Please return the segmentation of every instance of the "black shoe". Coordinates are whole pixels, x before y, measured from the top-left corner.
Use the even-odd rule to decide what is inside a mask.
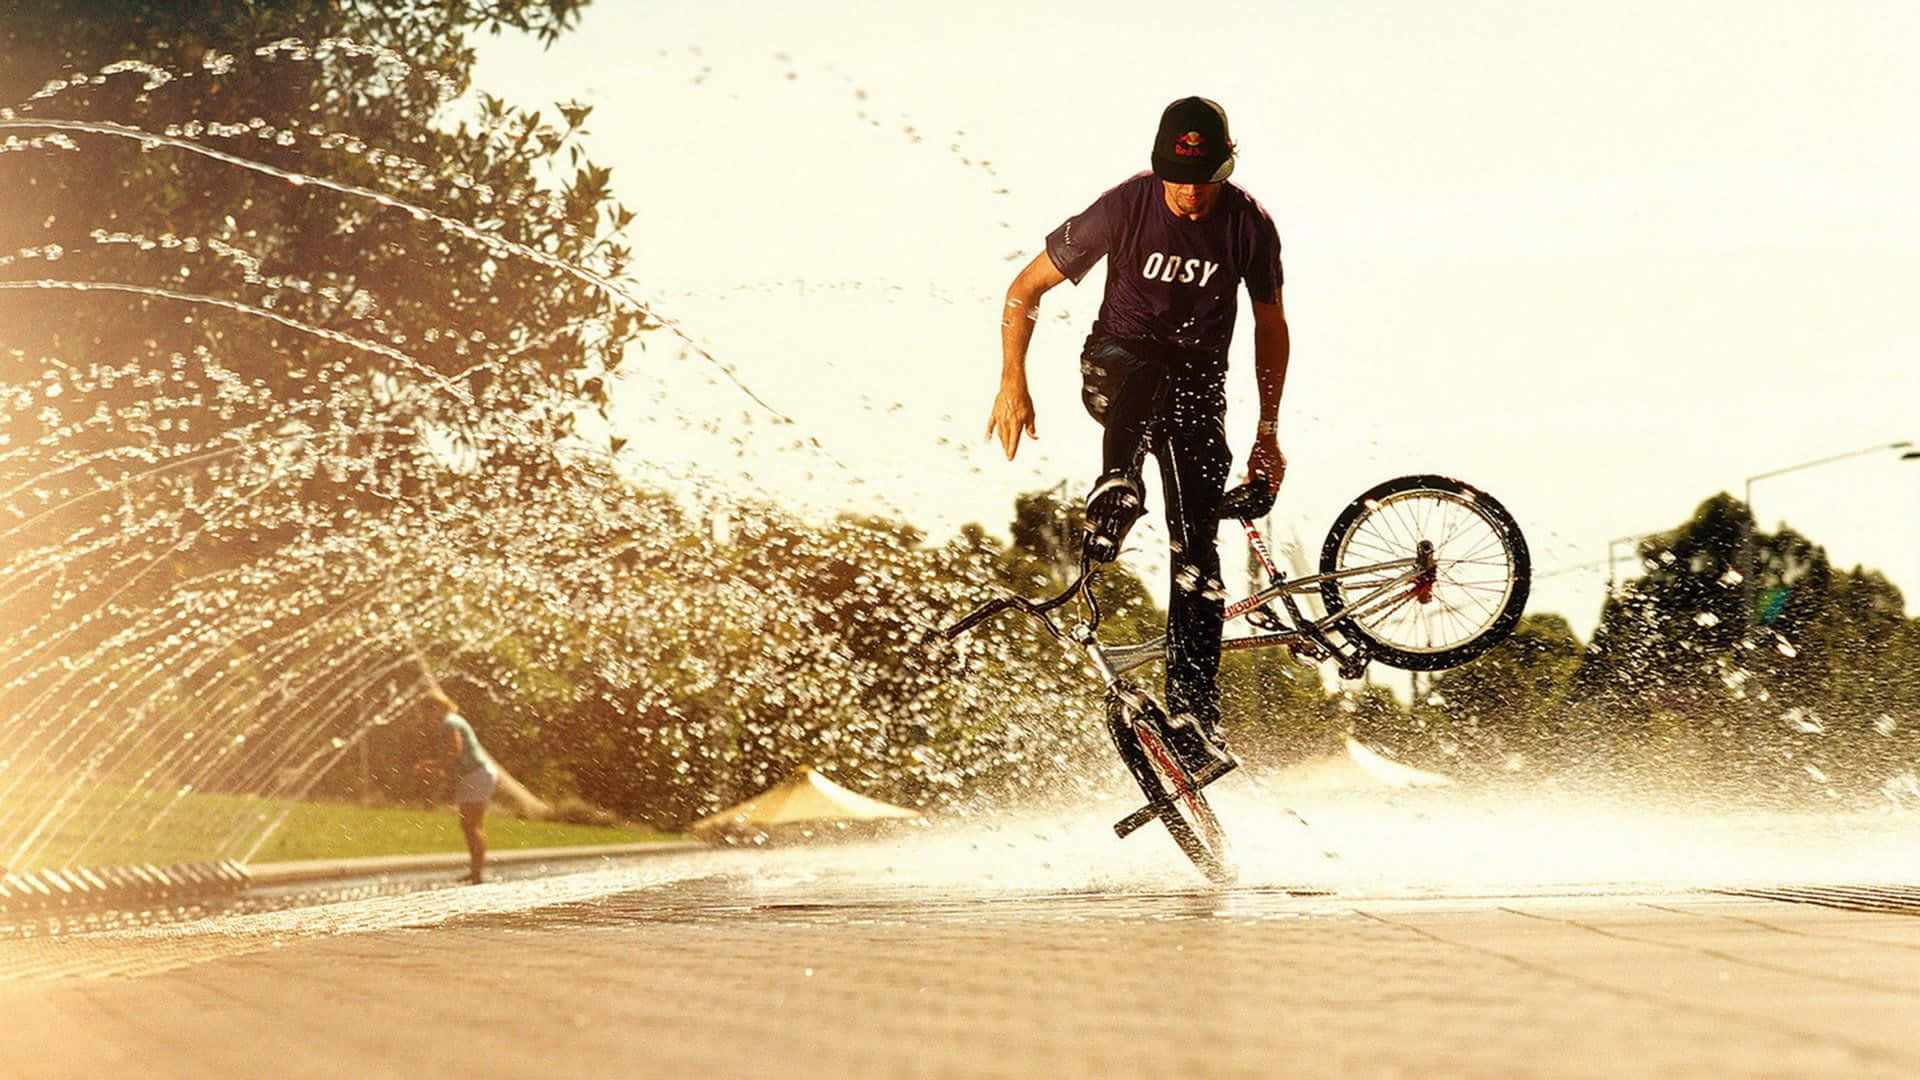
[[[1117,557],[1127,533],[1145,510],[1138,482],[1126,474],[1109,474],[1096,483],[1086,502],[1083,553],[1090,562],[1099,563],[1111,562]]]
[[[1202,786],[1236,767],[1238,763],[1218,734],[1188,715],[1167,719],[1165,727],[1170,747],[1179,758],[1183,767],[1196,784]]]

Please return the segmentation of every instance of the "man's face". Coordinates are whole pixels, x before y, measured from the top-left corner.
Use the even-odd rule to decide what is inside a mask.
[[[1220,194],[1223,185],[1218,182],[1190,184],[1179,184],[1163,181],[1166,201],[1170,208],[1178,215],[1192,219],[1203,217],[1211,211]]]

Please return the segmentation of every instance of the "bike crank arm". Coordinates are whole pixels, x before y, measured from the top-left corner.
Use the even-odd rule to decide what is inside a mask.
[[[1113,826],[1116,836],[1123,839],[1160,815],[1161,811],[1153,805],[1147,805],[1136,810],[1118,822]]]
[[[1164,812],[1160,805],[1149,804],[1134,811],[1113,825],[1117,837],[1123,839]],[[1192,778],[1196,788],[1204,788],[1237,766],[1237,762],[1230,761],[1213,766]]]

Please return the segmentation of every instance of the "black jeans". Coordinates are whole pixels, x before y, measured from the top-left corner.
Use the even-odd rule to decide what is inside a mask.
[[[1145,454],[1153,454],[1160,470],[1172,557],[1167,644],[1166,697],[1170,715],[1191,714],[1211,733],[1219,721],[1218,673],[1224,604],[1217,544],[1218,508],[1232,459],[1224,437],[1226,355],[1106,337],[1096,325],[1082,352],[1083,404],[1103,428],[1103,466],[1105,473],[1125,472],[1138,483]]]

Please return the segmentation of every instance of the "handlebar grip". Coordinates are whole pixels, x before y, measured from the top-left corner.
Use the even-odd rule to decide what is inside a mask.
[[[952,640],[1000,612],[1015,605],[1012,599],[1003,597],[985,604],[942,631],[947,640]]]

